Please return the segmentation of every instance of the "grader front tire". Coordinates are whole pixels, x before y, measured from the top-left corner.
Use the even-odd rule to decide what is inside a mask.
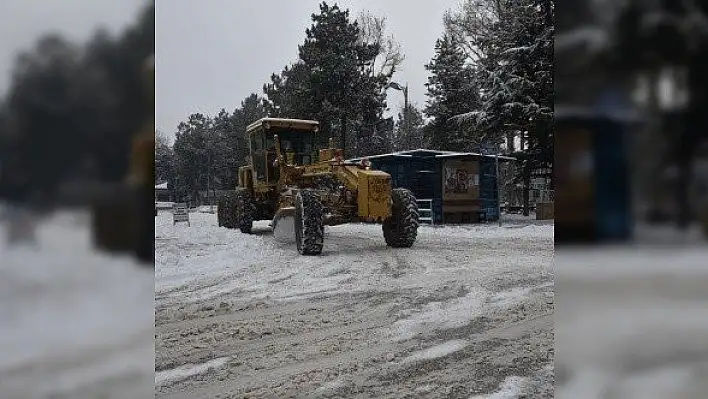
[[[390,217],[385,220],[382,227],[386,244],[391,247],[398,248],[408,248],[412,246],[416,240],[419,223],[419,216],[417,202],[415,197],[411,191],[401,188],[397,188],[392,191],[392,212]]]
[[[305,189],[297,193],[295,200],[295,231],[297,250],[302,255],[317,255],[321,254],[323,247],[324,232],[323,219],[324,213],[323,206],[318,196],[314,191]]]

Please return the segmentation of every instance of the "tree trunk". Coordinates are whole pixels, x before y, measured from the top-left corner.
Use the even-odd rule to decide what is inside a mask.
[[[693,218],[692,217],[691,207],[689,195],[692,179],[691,172],[692,156],[690,148],[687,148],[679,154],[678,163],[678,173],[676,197],[678,208],[677,223],[679,228],[686,229],[690,224]]]
[[[634,161],[638,166],[638,199],[646,201],[646,207],[649,213],[640,216],[654,218],[662,213],[661,194],[665,189],[663,184],[657,184],[656,180],[668,166],[666,152],[667,143],[662,138],[662,130],[661,111],[659,100],[658,88],[660,73],[656,70],[649,70],[645,76],[648,93],[647,114],[649,121],[647,128],[643,135],[637,138],[640,142],[638,144],[640,149],[635,155]]]
[[[530,170],[529,163],[527,160],[523,168],[523,216],[529,216],[530,214]]]
[[[531,172],[530,167],[530,157],[527,155],[522,167],[523,197],[523,216],[530,216],[530,197],[529,193],[530,189],[530,176]],[[527,132],[525,136],[523,132],[521,135],[522,140],[521,143],[521,151],[529,151],[529,136],[528,138],[529,133]]]
[[[688,107],[687,124],[680,130],[678,141],[677,161],[679,172],[676,196],[678,211],[678,226],[685,229],[694,221],[692,205],[690,199],[690,194],[694,179],[692,171],[693,164],[696,160],[698,147],[708,140],[706,132],[708,128],[708,119],[705,111],[708,106],[708,94],[705,88],[708,81],[705,71],[708,64],[708,54],[702,53],[692,58],[688,68],[688,82],[692,91],[690,97],[691,101]]]
[[[344,113],[341,117],[340,143],[342,151],[342,155],[345,160],[347,156],[346,148],[347,128],[347,115]]]

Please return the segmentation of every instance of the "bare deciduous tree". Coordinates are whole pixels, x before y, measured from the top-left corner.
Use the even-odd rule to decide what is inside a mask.
[[[378,49],[378,53],[375,59],[369,66],[369,73],[371,76],[382,75],[389,77],[393,75],[405,58],[402,53],[400,44],[394,39],[393,35],[386,35],[386,18],[382,17],[376,16],[369,12],[364,11],[359,14],[357,21],[360,29],[360,39],[362,43],[373,45]]]

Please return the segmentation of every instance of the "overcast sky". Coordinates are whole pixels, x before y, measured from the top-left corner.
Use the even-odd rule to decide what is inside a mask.
[[[0,0],[0,15],[2,19],[0,23],[0,95],[5,95],[9,87],[12,68],[18,51],[31,49],[40,36],[47,33],[60,33],[69,39],[78,43],[85,43],[98,28],[103,27],[114,33],[118,33],[128,25],[133,23],[146,0]]]
[[[270,81],[270,75],[297,59],[297,49],[305,37],[304,30],[311,25],[310,15],[319,11],[320,0],[250,0],[246,1],[222,0],[199,1],[189,0],[158,0],[156,10],[156,128],[172,136],[178,123],[196,111],[214,116],[222,107],[231,113],[251,91],[262,95],[262,85]],[[460,0],[346,0],[337,2],[343,8],[349,8],[351,16],[356,17],[362,9],[387,18],[388,30],[400,43],[406,59],[393,80],[410,84],[410,100],[424,105],[427,74],[423,66],[433,57],[435,41],[443,32],[442,18],[445,10],[458,7]],[[389,106],[394,113],[404,99],[400,92],[389,90]]]

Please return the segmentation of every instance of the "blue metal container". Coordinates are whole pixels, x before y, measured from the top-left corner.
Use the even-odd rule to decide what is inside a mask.
[[[555,121],[556,133],[556,167],[555,208],[556,212],[555,237],[557,243],[569,242],[624,241],[632,237],[633,218],[632,217],[628,154],[628,131],[638,119],[630,114],[621,115],[585,109],[556,111]],[[589,154],[583,183],[568,172],[579,168],[572,161],[578,159],[577,155],[568,156],[568,152],[577,152],[579,147],[587,147],[584,152]],[[593,187],[582,194],[578,194],[578,187]],[[578,219],[578,214],[587,215]],[[581,140],[584,144],[578,145]]]
[[[479,163],[479,201],[481,210],[486,216],[486,220],[498,220],[498,202],[496,168],[494,156],[482,156],[478,154],[467,154],[461,153],[451,154],[440,151],[428,150],[417,150],[369,157],[373,167],[388,173],[392,176],[392,186],[406,188],[412,191],[416,198],[423,200],[432,200],[433,218],[436,224],[444,223],[443,194],[443,169],[446,159],[439,156],[444,155]]]

